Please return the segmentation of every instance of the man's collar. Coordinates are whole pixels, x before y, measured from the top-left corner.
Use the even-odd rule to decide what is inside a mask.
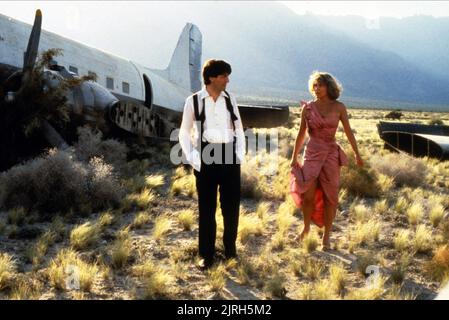
[[[200,99],[204,99],[205,98],[210,97],[210,95],[208,91],[207,91],[205,86],[204,85],[201,91],[200,91],[198,95]],[[226,96],[223,90],[220,94],[220,96],[226,97]]]

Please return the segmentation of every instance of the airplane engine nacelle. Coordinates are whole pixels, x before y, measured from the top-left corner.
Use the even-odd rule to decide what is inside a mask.
[[[119,100],[106,89],[100,85],[95,82],[89,81],[88,82],[84,82],[77,88],[73,92],[74,104],[74,112],[78,114],[82,112],[90,111],[99,112],[103,112],[112,105]]]
[[[93,81],[85,81],[71,90],[68,90],[65,94],[68,103],[74,116],[82,121],[82,124],[89,124],[100,129],[102,131],[108,131],[108,126],[107,122],[109,115],[109,111],[111,107],[119,101],[119,100],[104,87]],[[56,71],[50,70],[45,71],[44,76],[48,86],[55,87],[59,85],[64,77],[69,77],[71,76],[65,69]]]

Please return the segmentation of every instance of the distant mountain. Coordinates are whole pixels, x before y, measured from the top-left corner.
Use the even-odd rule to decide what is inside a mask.
[[[366,20],[362,17],[356,16],[314,16],[313,19],[317,20],[335,30],[343,31],[346,34],[361,42],[382,50],[394,52],[417,66],[441,76],[443,78],[448,78],[449,74],[449,17],[416,16],[401,18],[381,17],[375,20]]]
[[[203,35],[203,60],[212,57],[227,59],[232,65],[231,89],[246,96],[283,97],[295,102],[300,98],[312,98],[307,92],[308,77],[313,70],[328,71],[335,75],[344,86],[342,101],[351,101],[353,105],[360,102],[381,105],[400,103],[404,105],[437,105],[449,107],[449,82],[448,39],[449,19],[436,19],[429,17],[421,17],[402,19],[381,18],[379,30],[366,29],[364,19],[360,17],[327,17],[311,15],[298,15],[280,3],[272,2],[198,2],[135,2],[127,6],[117,3],[94,3],[72,4],[82,9],[73,18],[70,12],[60,16],[58,26],[48,25],[49,29],[104,50],[117,54],[151,67],[164,68],[168,63],[180,32],[187,21],[198,25]],[[67,17],[71,18],[71,28],[67,27]]]

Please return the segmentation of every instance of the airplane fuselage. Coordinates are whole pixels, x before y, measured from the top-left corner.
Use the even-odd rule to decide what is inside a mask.
[[[39,48],[39,54],[52,48],[62,49],[62,55],[55,57],[57,65],[65,67],[69,71],[79,76],[86,75],[95,75],[97,82],[120,100],[131,100],[145,105],[149,107],[153,105],[155,108],[166,109],[160,111],[178,118],[182,112],[185,99],[192,92],[170,81],[168,70],[154,70],[131,61],[46,31],[42,30]],[[26,50],[26,46],[32,26],[0,14],[0,64],[12,68],[21,68],[23,61],[23,54]]]

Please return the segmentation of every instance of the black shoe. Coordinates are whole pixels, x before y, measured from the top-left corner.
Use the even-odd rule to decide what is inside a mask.
[[[238,255],[235,253],[231,254],[226,254],[225,256],[225,260],[229,260],[234,259],[238,261]]]
[[[214,262],[214,259],[212,258],[204,258],[200,260],[197,266],[200,270],[204,271],[209,269],[213,266]]]

